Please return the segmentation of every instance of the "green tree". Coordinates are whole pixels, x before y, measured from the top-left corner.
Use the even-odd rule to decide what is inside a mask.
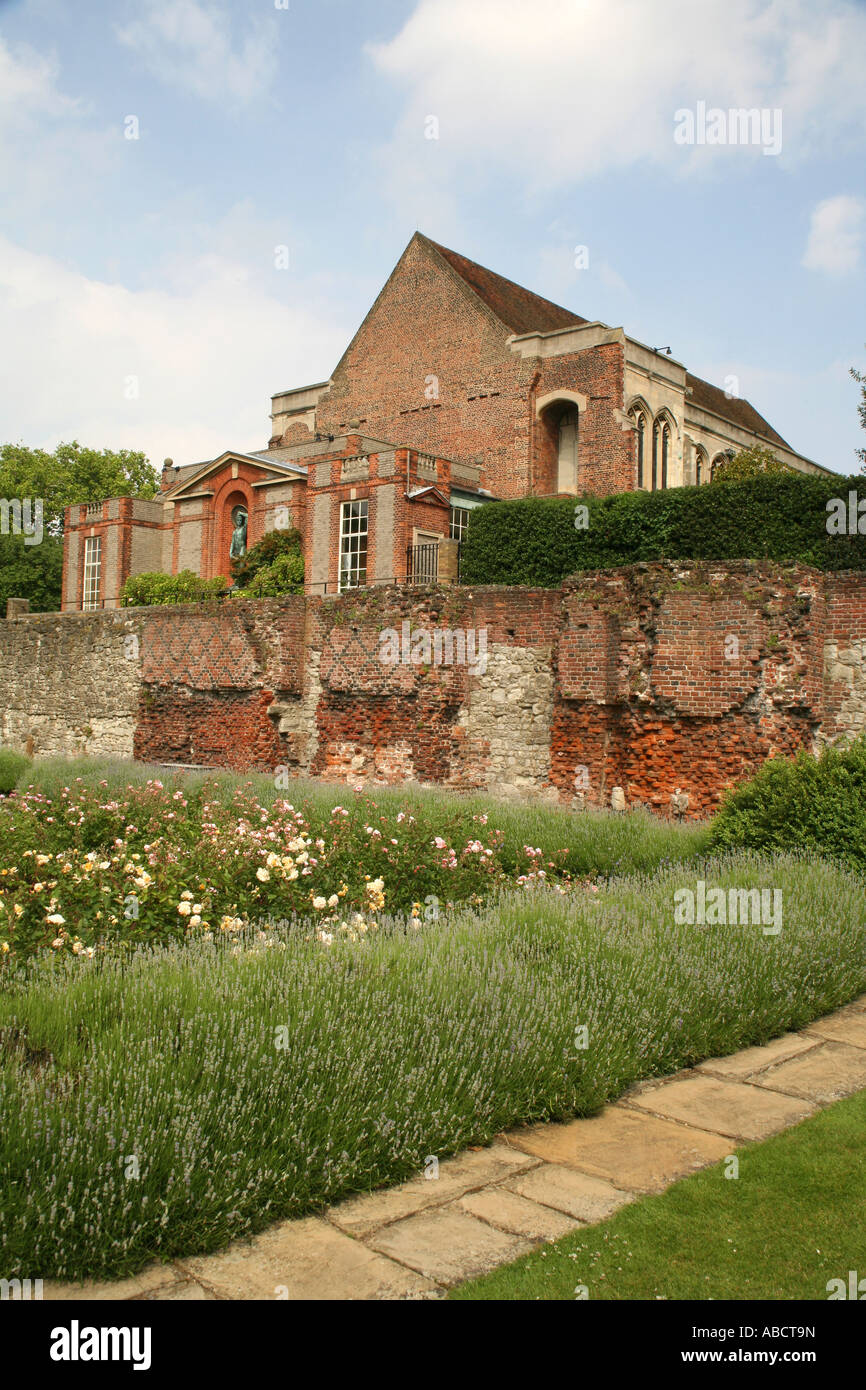
[[[713,470],[712,483],[747,481],[762,474],[778,475],[794,473],[796,470],[778,460],[773,451],[765,447],[755,445],[742,449],[732,457],[728,457]]]
[[[123,496],[153,498],[159,490],[160,477],[143,452],[124,449],[115,451],[87,448],[73,441],[59,444],[52,452],[10,443],[0,446],[0,498],[42,499],[45,530],[52,535],[62,535],[64,509],[68,506]]]
[[[7,598],[22,597],[29,600],[31,610],[35,612],[55,611],[60,607],[63,556],[63,544],[61,538],[45,534],[39,544],[26,545],[24,535],[0,534],[0,621],[5,614]]]
[[[35,514],[37,500],[42,504],[41,539],[36,544],[25,544],[26,536],[14,533],[11,521],[2,523],[9,528],[0,537],[0,604],[4,612],[7,597],[28,597],[33,611],[51,611],[61,608],[62,544],[64,510],[67,506],[121,496],[154,497],[159,489],[159,476],[142,451],[91,449],[71,440],[50,451],[9,443],[0,446],[0,501],[29,503],[31,519]]]

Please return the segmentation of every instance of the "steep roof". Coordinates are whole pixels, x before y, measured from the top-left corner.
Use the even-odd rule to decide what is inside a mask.
[[[791,447],[756,410],[748,401],[736,398],[729,399],[723,390],[687,372],[686,377],[686,387],[691,389],[690,403],[714,413],[724,419],[786,448]]]
[[[542,297],[426,237],[420,231],[417,236],[435,249],[506,327],[516,334],[553,331],[585,324],[589,321],[573,312]],[[707,410],[730,422],[786,448],[791,448],[786,442],[747,400],[728,398],[723,390],[687,372],[686,385],[691,389],[690,402],[696,406]]]
[[[518,335],[535,331],[546,332],[586,324],[587,320],[564,308],[487,269],[463,256],[417,233],[418,237],[434,248],[451,266],[505,326]]]

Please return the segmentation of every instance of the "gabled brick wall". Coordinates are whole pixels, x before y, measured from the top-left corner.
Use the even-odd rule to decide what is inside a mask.
[[[325,433],[343,435],[356,424],[365,434],[483,467],[481,485],[503,499],[556,490],[550,465],[550,437],[535,417],[535,397],[564,386],[587,396],[588,406],[581,423],[581,462],[583,486],[590,492],[603,493],[633,487],[632,432],[624,433],[614,413],[623,407],[623,352],[621,344],[607,344],[557,358],[526,358],[511,350],[508,341],[512,334],[425,239],[413,239],[333,374],[330,388],[322,393],[316,408],[316,427]],[[283,442],[310,437],[303,429]]]

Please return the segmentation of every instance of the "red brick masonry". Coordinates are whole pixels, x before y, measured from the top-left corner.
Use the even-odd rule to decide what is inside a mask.
[[[866,718],[866,576],[745,563],[640,565],[578,577],[557,590],[452,587],[448,589],[373,588],[331,599],[292,597],[255,602],[228,599],[218,607],[141,610],[75,617],[77,622],[112,622],[140,634],[140,683],[133,751],[139,759],[305,773],[353,782],[396,782],[407,778],[459,788],[484,787],[542,792],[570,804],[581,789],[589,804],[609,804],[612,787],[621,785],[629,803],[640,801],[666,812],[675,789],[687,792],[690,816],[708,814],[726,786],[752,775],[761,761],[862,729]],[[402,632],[406,620],[412,633],[471,635],[476,663],[421,664],[382,661],[385,631]]]

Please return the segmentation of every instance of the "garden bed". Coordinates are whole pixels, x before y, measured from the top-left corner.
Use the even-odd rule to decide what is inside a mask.
[[[101,1277],[131,1273],[152,1259],[218,1249],[238,1236],[422,1170],[427,1155],[446,1156],[518,1123],[591,1114],[635,1081],[766,1040],[848,1001],[866,988],[866,935],[860,879],[819,859],[735,857],[715,864],[672,866],[562,893],[537,882],[516,889],[497,886],[485,907],[464,906],[433,921],[378,916],[377,931],[328,943],[300,928],[243,931],[85,956],[50,950],[15,968],[8,961],[0,993],[0,1246],[5,1277]],[[726,889],[765,888],[782,893],[784,924],[776,935],[754,925],[676,925],[674,894],[699,878]]]

